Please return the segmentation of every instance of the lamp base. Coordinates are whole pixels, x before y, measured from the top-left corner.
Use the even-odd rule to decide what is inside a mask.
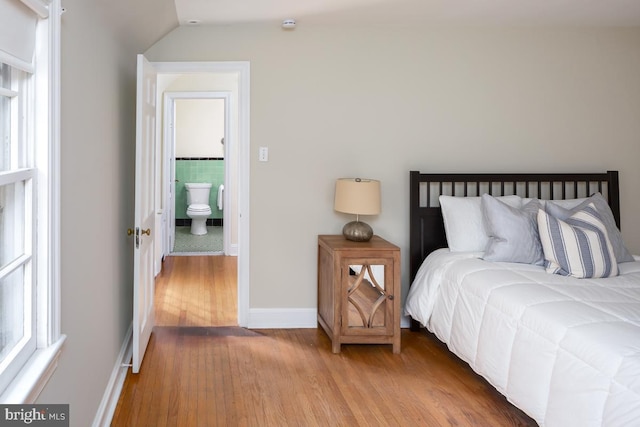
[[[344,226],[342,231],[344,236],[347,240],[358,242],[365,242],[370,240],[373,235],[373,231],[371,227],[367,224],[363,222],[359,221],[353,221],[348,223]]]

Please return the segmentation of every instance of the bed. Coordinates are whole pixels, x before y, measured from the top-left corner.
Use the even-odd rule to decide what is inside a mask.
[[[516,406],[529,415],[541,426],[640,426],[640,261],[627,252],[619,233],[620,219],[619,181],[617,172],[585,174],[428,174],[412,171],[410,177],[410,253],[411,285],[405,304],[405,313],[411,317],[412,331],[424,326]],[[556,220],[546,213],[558,208],[568,214],[561,221],[563,227],[585,212],[595,211],[597,235],[602,245],[602,256],[589,254],[616,270],[589,274],[557,260],[564,267],[551,271],[555,263],[544,261],[557,236],[550,232],[548,238],[544,220]],[[529,225],[533,214],[536,219],[537,233],[544,259],[510,259],[521,249],[507,246],[502,254],[506,259],[490,257],[496,249],[486,242],[505,244],[502,231],[511,228],[509,217],[491,225],[492,207],[497,207],[521,220],[528,206],[537,212],[526,216]]]

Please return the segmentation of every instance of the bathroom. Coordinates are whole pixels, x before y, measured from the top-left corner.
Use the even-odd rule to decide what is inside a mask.
[[[174,184],[175,204],[174,208],[175,220],[175,238],[172,253],[181,255],[194,254],[224,254],[223,231],[224,205],[225,155],[225,99],[175,99],[175,180]],[[196,212],[195,203],[188,205],[188,196],[196,194],[195,189],[188,195],[187,184],[211,184],[209,191],[208,200],[197,201],[200,212]]]

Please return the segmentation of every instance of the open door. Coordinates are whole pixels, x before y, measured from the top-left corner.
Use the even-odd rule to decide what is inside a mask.
[[[131,231],[134,235],[133,340],[132,372],[138,374],[154,323],[154,234],[153,229],[155,217],[155,162],[156,102],[156,88],[157,74],[154,68],[143,55],[138,55],[137,60],[136,138],[135,183],[135,227]]]

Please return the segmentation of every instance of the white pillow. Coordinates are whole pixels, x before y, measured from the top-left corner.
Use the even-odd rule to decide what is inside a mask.
[[[440,195],[439,200],[443,216],[446,235],[449,249],[453,252],[480,252],[484,251],[489,239],[488,235],[485,228],[481,206],[481,197],[463,197]],[[522,199],[518,196],[505,196],[496,198],[511,207],[520,208],[522,204]]]

